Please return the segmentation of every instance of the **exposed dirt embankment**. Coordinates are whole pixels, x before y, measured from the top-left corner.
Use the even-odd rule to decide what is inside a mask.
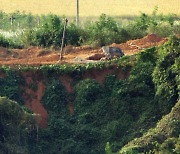
[[[35,113],[40,115],[38,121],[38,122],[42,127],[46,127],[47,124],[46,123],[48,115],[47,111],[46,110],[43,106],[43,102],[42,104],[41,100],[46,87],[42,80],[38,80],[38,76],[34,73],[30,72],[25,72],[27,73],[23,73],[23,77],[24,77],[26,83],[25,84],[22,88],[23,88],[23,92],[22,97],[25,103],[25,107],[26,106],[35,112]]]
[[[40,74],[41,73],[30,71],[27,72],[24,72],[22,73],[23,77],[25,80],[25,84],[22,85],[23,92],[22,96],[26,106],[35,112],[35,113],[40,115],[40,117],[38,120],[38,124],[42,127],[47,127],[48,111],[44,108],[42,98],[44,93],[46,89],[47,83],[47,79]],[[120,80],[125,79],[129,76],[129,72],[122,72],[124,71],[120,68],[117,68],[117,66],[115,66],[111,68],[106,68],[102,70],[94,70],[88,71],[82,74],[82,79],[88,79],[86,78],[94,79],[101,84],[103,84],[106,76],[112,74],[116,74],[116,75]],[[73,86],[72,84],[74,80],[73,77],[66,75],[60,75],[59,77],[59,81],[63,84],[66,89],[66,91],[70,94],[74,92]],[[70,99],[69,104],[69,108],[70,114],[73,114],[74,110],[73,100],[72,102]]]
[[[104,56],[102,52],[103,51],[98,48],[94,49],[89,46],[73,47],[75,46],[66,46],[64,49],[63,60],[59,62],[60,49],[55,51],[50,49],[46,49],[39,47],[30,47],[26,49],[15,49],[9,50],[5,48],[0,47],[0,65],[13,65],[15,64],[32,65],[55,64],[56,63],[62,64],[67,63],[73,64],[76,63],[82,63],[95,62],[99,60]],[[165,38],[160,37],[154,34],[149,34],[143,38],[135,40],[130,40],[125,43],[118,44],[114,43],[110,46],[118,47],[122,49],[124,51],[125,55],[131,55],[135,54],[144,49],[147,48],[154,46],[160,45],[167,41],[167,39]]]
[[[49,49],[45,49],[38,47],[31,47],[27,49],[17,49],[9,50],[5,48],[0,48],[0,65],[9,65],[14,66],[15,64],[30,65],[54,64],[58,63],[60,51],[50,51]],[[26,83],[22,86],[23,92],[22,96],[24,100],[26,106],[31,109],[36,113],[40,115],[41,118],[38,119],[38,123],[43,127],[47,127],[48,110],[47,112],[43,105],[42,98],[47,85],[46,82],[47,80],[42,76],[36,72],[37,73],[31,71],[22,73]],[[96,62],[103,56],[100,48],[94,49],[90,47],[86,46],[80,47],[67,46],[64,50],[65,51],[63,60],[58,64],[65,63],[81,63]],[[141,39],[127,41],[126,43],[118,44],[112,44],[111,46],[119,47],[124,51],[125,55],[131,55],[137,53],[143,49],[146,48],[162,44],[168,40],[158,36],[154,34],[150,34]],[[102,70],[93,70],[85,72],[82,76],[82,80],[83,79],[89,78],[97,80],[101,84],[103,84],[105,77],[109,74],[116,74],[119,79],[123,79],[127,78],[129,74],[123,72],[123,70],[115,66],[112,68],[106,68]],[[65,75],[60,75],[59,79],[66,89],[68,93],[73,93],[74,91],[72,84],[74,80],[72,77]],[[69,108],[71,115],[74,111],[73,102],[71,101],[69,104]],[[0,73],[0,77],[4,77],[4,74]]]

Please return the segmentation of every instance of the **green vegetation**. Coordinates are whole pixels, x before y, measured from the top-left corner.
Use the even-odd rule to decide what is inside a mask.
[[[153,80],[156,86],[156,98],[161,101],[157,101],[160,107],[160,110],[163,111],[167,110],[166,113],[170,112],[171,108],[175,105],[174,104],[177,100],[178,96],[178,92],[179,90],[177,86],[180,84],[178,83],[180,71],[179,69],[173,69],[179,67],[178,60],[179,62],[180,50],[180,41],[179,39],[175,40],[172,36],[167,43],[163,46],[158,49],[159,51],[159,59],[153,73]],[[174,46],[173,48],[171,47]]]
[[[94,64],[76,65],[45,65],[38,67],[28,67],[16,66],[14,70],[9,67],[1,67],[1,72],[5,74],[1,79],[1,84],[0,95],[6,96],[21,103],[21,90],[20,85],[24,85],[23,79],[20,74],[27,71],[33,71],[39,74],[46,84],[46,88],[41,101],[48,113],[48,128],[39,128],[37,141],[37,132],[33,130],[28,137],[25,148],[28,153],[37,153],[42,154],[61,153],[98,154],[105,153],[109,154],[117,152],[122,148],[120,153],[159,152],[171,152],[178,153],[179,147],[179,105],[180,89],[179,78],[180,74],[179,70],[180,43],[180,39],[173,37],[169,37],[169,41],[162,46],[150,48],[143,51],[136,55],[128,56],[115,60],[109,61],[108,63],[102,62]],[[117,73],[107,75],[103,84],[98,83],[95,79],[84,79],[83,76],[87,71],[98,70],[102,70],[106,68],[113,69],[114,67],[122,69],[125,74],[129,74],[129,78],[119,81]],[[75,92],[69,94],[64,86],[59,79],[59,75],[67,75],[73,78],[72,86]],[[74,113],[69,113],[69,104],[73,104],[74,108]],[[13,146],[17,148],[25,143],[20,143]],[[15,129],[7,130],[16,133]],[[3,122],[1,127],[5,127],[4,124]],[[16,143],[13,139],[12,144]],[[23,127],[20,132],[24,131]]]
[[[0,11],[0,19],[1,23],[0,25],[0,29],[6,30],[10,30],[14,31],[18,29],[25,29],[29,28],[27,29],[38,27],[39,24],[45,20],[46,20],[46,16],[36,16],[29,13],[30,14],[23,13],[25,12],[16,11],[12,13],[10,13],[8,14],[2,11]]]
[[[144,152],[151,153],[179,153],[179,149],[180,121],[179,108],[180,110],[180,102],[178,101],[180,97],[179,92],[179,76],[180,72],[178,68],[179,68],[179,62],[180,50],[180,40],[175,38],[171,37],[167,43],[163,46],[159,47],[157,53],[159,58],[157,62],[152,75],[155,86],[156,92],[155,96],[156,106],[158,106],[158,112],[163,115],[168,114],[160,120],[155,128],[151,129],[141,137],[137,138],[130,142],[125,146],[123,147],[119,153],[146,153]],[[170,111],[172,107],[172,111]]]
[[[36,115],[31,113],[29,113],[23,108],[15,102],[10,100],[5,97],[0,97],[0,118],[1,116],[0,125],[0,153],[17,153],[19,154],[24,153],[28,153],[29,151],[29,138],[33,136],[30,135],[34,134],[33,131],[36,131],[36,126],[35,121]]]
[[[0,68],[3,69],[2,72],[3,73],[5,74],[5,78],[0,77],[0,96],[4,96],[8,97],[8,98],[18,102],[19,104],[23,104],[23,101],[21,97],[22,88],[21,90],[20,86],[24,81],[20,76],[20,74],[15,71],[9,69],[2,67],[4,68]]]
[[[180,121],[179,114],[180,82],[180,39],[172,35],[164,46],[150,48],[143,51],[136,55],[130,56],[125,56],[119,59],[109,61],[82,65],[83,64],[69,65],[44,65],[36,67],[14,66],[14,69],[4,65],[0,69],[1,74],[0,81],[0,96],[0,113],[1,117],[0,124],[0,148],[3,153],[26,153],[51,154],[56,153],[77,154],[98,154],[105,153],[109,154],[117,152],[124,153],[167,153],[179,153],[179,125]],[[85,24],[84,27],[77,27],[72,23],[67,26],[67,37],[65,41],[66,45],[79,45],[90,44],[94,47],[115,43],[121,43],[128,40],[142,37],[149,33],[155,33],[161,36],[168,36],[172,34],[179,34],[180,30],[180,26],[175,24],[176,16],[172,15],[158,15],[156,10],[150,15],[143,13],[138,17],[124,25],[121,23],[117,23],[114,19],[103,14],[97,21]],[[34,16],[18,12],[8,15],[0,11],[1,29],[8,30],[14,30],[18,27],[24,29],[25,32],[14,38],[21,41],[15,41],[10,37],[0,36],[0,46],[10,48],[14,48],[32,45],[57,48],[60,47],[63,28],[63,20],[58,16],[52,14],[45,16]],[[36,73],[40,76],[38,80],[42,80],[47,85],[41,101],[48,113],[48,128],[40,128],[38,132],[35,129],[34,115],[25,111],[22,107],[23,103],[22,91],[26,83],[21,73],[32,71]],[[87,72],[118,68],[129,78],[119,81],[117,72],[107,75],[103,84],[98,83],[96,80],[88,78],[86,80],[83,75]],[[69,94],[63,84],[59,79],[59,75],[66,75],[72,77],[73,81],[71,85],[75,92]],[[28,87],[35,91],[38,89],[35,78],[32,85]],[[9,25],[9,17],[16,16],[15,22]],[[73,103],[74,113],[69,113],[69,105]],[[23,24],[19,25],[20,20]]]
[[[119,154],[123,154],[134,153],[132,154],[139,153],[171,153],[178,154],[180,150],[180,125],[180,100],[179,103],[178,101],[174,107],[173,107],[171,112],[165,116],[158,122],[156,127],[152,129],[151,129],[141,137],[140,138],[136,138],[132,141],[127,144],[127,145],[123,147],[119,153]]]
[[[22,48],[23,46],[20,42],[16,40],[16,41],[12,39],[8,38],[6,38],[2,35],[0,35],[0,45],[1,47],[12,48]]]
[[[122,43],[127,41],[127,40],[139,38],[151,33],[154,33],[160,36],[167,37],[167,36],[180,33],[180,25],[178,24],[179,20],[177,16],[171,14],[167,15],[157,14],[157,9],[156,7],[151,15],[142,13],[137,17],[132,19],[125,22],[121,20],[117,22],[115,19],[104,14],[101,15],[97,21],[84,23],[84,26],[78,27],[72,22],[68,23],[66,35],[65,45],[73,45],[77,46],[82,45],[91,45],[92,47],[96,47],[106,45],[113,43]],[[0,46],[6,47],[17,48],[27,47],[31,45],[34,45],[46,47],[52,47],[57,48],[61,46],[61,41],[64,22],[63,18],[59,16],[51,14],[44,16],[34,16],[31,14],[27,14],[16,11],[16,12],[9,14],[3,13],[5,12],[0,12],[0,22],[1,20],[0,28],[2,31],[3,36],[0,37]],[[13,16],[14,20],[10,24],[10,20]],[[4,34],[3,31],[9,32],[9,34]],[[166,29],[166,31],[163,30]]]
[[[61,111],[65,110],[67,107],[67,93],[64,86],[63,85],[58,82],[60,81],[54,80],[50,84],[46,90],[42,99],[43,99],[44,104],[45,108],[49,111],[54,112],[58,114],[62,114]]]
[[[163,16],[157,15],[156,11],[151,15],[149,15],[142,13],[140,17],[138,17],[132,21],[129,21],[128,25],[122,25],[114,20],[114,19],[103,14],[99,18],[99,20],[94,22],[85,24],[84,28],[77,28],[74,24],[70,24],[67,28],[67,35],[65,43],[68,45],[78,45],[91,44],[92,47],[107,45],[113,43],[121,43],[125,42],[130,39],[134,39],[143,37],[149,33],[155,33],[161,36],[168,36],[172,34],[178,34],[180,27],[174,24],[176,17],[172,15],[167,16]],[[25,35],[25,42],[29,42],[26,44],[41,45],[46,47],[55,46],[60,46],[60,39],[62,36],[63,23],[59,20],[57,16],[50,16],[50,21],[48,20],[41,26],[40,26],[38,30],[34,30],[29,32]],[[165,29],[163,28],[167,28],[166,34],[161,32]]]

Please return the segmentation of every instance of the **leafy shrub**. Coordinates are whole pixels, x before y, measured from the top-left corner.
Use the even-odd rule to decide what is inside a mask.
[[[10,45],[9,40],[6,39],[2,36],[0,36],[0,46],[5,47],[9,47]]]
[[[58,16],[53,15],[49,15],[47,20],[44,22],[42,26],[37,29],[31,30],[26,31],[26,32],[22,38],[24,42],[27,46],[30,45],[37,45],[45,47],[49,47],[51,46],[56,47],[60,47],[62,38],[64,22],[63,24],[61,20],[60,20]],[[67,26],[66,31],[65,44],[68,45],[79,45],[82,43],[83,37],[84,32],[83,29],[78,28],[75,24],[71,23],[71,24]]]
[[[73,131],[72,126],[69,122],[68,118],[67,118],[68,116],[66,114],[60,115],[56,113],[50,112],[49,117],[48,123],[49,127],[49,131],[51,132],[51,138],[58,138],[58,140],[65,140],[71,138],[72,136]]]
[[[104,87],[105,91],[104,89],[106,96],[108,95],[111,95],[113,87],[117,80],[117,79],[116,75],[107,75],[105,78]]]
[[[108,141],[106,144],[105,150],[106,154],[113,154],[109,143]]]
[[[174,150],[177,142],[177,138],[172,137],[174,138],[169,138],[167,139],[162,143],[157,151],[160,153],[173,153],[174,151],[177,152]]]
[[[169,36],[173,34],[178,34],[178,26],[175,26],[174,23],[176,19],[176,16],[172,14],[164,15],[160,14],[157,14],[158,10],[158,7],[155,7],[154,10],[151,15],[150,15],[143,13],[142,13],[125,27],[125,28],[129,34],[129,38],[133,39],[140,38],[150,33],[154,33],[161,36],[165,37]],[[166,31],[163,30],[166,29]]]
[[[17,72],[10,70],[6,72],[6,76],[4,78],[0,78],[0,96],[4,96],[8,97],[8,98],[18,102],[18,103],[23,104],[23,101],[21,97],[21,91],[22,93],[20,86],[20,84],[24,82],[23,80]]]
[[[159,23],[156,25],[151,25],[149,26],[147,31],[149,32],[147,33],[153,33],[159,35],[157,36],[167,37],[173,34],[173,28],[170,24],[163,22],[164,23]]]
[[[0,115],[1,119],[0,124],[0,129],[1,133],[0,140],[0,152],[3,153],[29,153],[28,146],[28,139],[30,135],[31,137],[31,133],[35,128],[36,124],[35,123],[35,115],[28,113],[16,102],[15,102],[4,97],[0,97]]]
[[[55,46],[58,47],[61,45],[61,40],[63,28],[61,21],[58,16],[54,15],[49,15],[47,19],[43,24],[43,25],[36,30],[31,30],[26,34],[25,41],[26,42],[33,45],[37,45],[45,47]]]
[[[115,42],[119,41],[119,37],[120,38],[118,34],[119,31],[117,23],[111,18],[106,16],[105,14],[102,14],[99,19],[100,20],[95,22],[95,23],[88,25],[88,27],[86,27],[87,31],[87,32],[89,35],[87,40],[88,44],[92,44],[96,47],[97,46],[102,46]]]
[[[36,37],[35,31],[36,32],[34,29],[29,29],[31,30],[26,30],[22,36],[21,35],[21,39],[25,47],[27,47],[33,45],[35,46],[36,44],[37,46]]]
[[[175,62],[173,66],[172,65],[172,69],[173,73],[176,73],[176,77],[175,78],[177,85],[177,89],[179,98],[177,99],[180,99],[180,57],[177,57],[175,60]]]
[[[52,80],[52,81],[48,86],[45,92],[44,93],[42,100],[45,107],[48,111],[52,111],[54,112],[61,113],[62,111],[66,111],[67,109],[67,93],[65,87],[57,80]]]
[[[156,63],[157,58],[157,54],[156,47],[153,47],[146,49],[143,51],[139,53],[138,57],[138,61],[141,62],[145,62],[143,63],[150,62],[155,65]]]
[[[169,40],[163,47],[159,48],[159,51],[160,57],[158,61],[155,69],[153,73],[153,80],[156,86],[156,95],[162,112],[166,113],[171,109],[174,104],[174,103],[178,98],[178,91],[177,87],[179,87],[178,82],[176,82],[179,75],[179,70],[174,70],[173,72],[173,66],[176,67],[177,67],[177,61],[180,54],[179,52],[180,44],[180,40],[174,37],[170,37]]]
[[[22,48],[23,46],[21,43],[13,41],[12,39],[8,39],[1,35],[0,36],[0,46],[8,48]]]
[[[180,105],[180,101],[178,101],[174,107],[172,109],[170,113],[165,116],[157,123],[156,127],[153,128],[148,131],[149,132],[144,133],[142,137],[136,138],[123,147],[119,152],[119,154],[125,153],[129,153],[131,151],[135,151],[138,153],[172,153],[172,151],[176,153],[176,151],[178,148],[177,144],[179,143],[179,135],[180,131],[179,126],[180,122],[179,117],[180,114],[179,109]],[[163,128],[163,132],[162,130]]]
[[[126,30],[129,34],[129,38],[134,39],[140,38],[146,35],[147,33],[146,31],[149,25],[150,19],[150,18],[147,14],[143,13],[140,13],[142,14],[134,20],[134,21],[127,25]]]
[[[85,31],[81,28],[78,28],[75,24],[71,23],[71,24],[67,26],[66,35],[65,44],[68,45],[74,45],[78,46],[82,44],[84,40]]]
[[[87,80],[80,81],[76,86],[75,89],[76,97],[75,104],[77,112],[83,109],[83,108],[87,108],[87,107],[92,105],[98,98],[101,98],[102,90],[101,86],[97,83],[97,81],[89,79],[85,79]]]

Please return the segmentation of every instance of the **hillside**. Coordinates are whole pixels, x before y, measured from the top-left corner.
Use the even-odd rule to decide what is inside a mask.
[[[127,152],[136,153],[146,153],[144,152],[153,153],[179,153],[180,151],[180,105],[180,101],[176,103],[176,104],[172,109],[170,113],[163,117],[157,124],[155,128],[151,129],[141,137],[139,138],[137,138],[125,145],[119,153],[119,154],[124,153],[129,153]]]
[[[6,54],[2,53],[2,59],[1,63],[8,64],[8,59],[12,65],[0,65],[0,96],[4,96],[0,100],[1,117],[0,126],[1,133],[0,146],[1,153],[14,153],[63,154],[94,154],[113,153],[117,152],[121,149],[126,152],[148,152],[151,150],[157,150],[162,151],[166,150],[171,151],[174,149],[178,154],[179,117],[179,103],[180,89],[179,84],[180,68],[180,39],[174,36],[164,39],[155,35],[149,35],[144,38],[127,42],[124,44],[112,44],[112,46],[117,46],[130,48],[128,44],[134,45],[134,44],[147,49],[139,50],[133,45],[131,53],[125,50],[126,56],[110,61],[97,61],[90,63],[81,64],[77,63],[53,64],[43,63],[36,61],[36,63],[28,65],[27,58],[23,54],[23,50],[27,52],[27,49],[19,50],[15,55],[15,50]],[[81,56],[81,50],[79,53],[79,48],[70,47],[70,49],[78,49],[76,55]],[[158,149],[153,147],[153,142],[157,143]],[[147,145],[141,144],[145,140]],[[22,60],[25,63],[16,63]],[[152,36],[158,39],[150,39]],[[37,58],[38,51],[34,56]],[[71,55],[70,51],[66,56]],[[40,57],[45,59],[43,54]],[[137,142],[138,146],[133,146]],[[39,48],[34,47],[35,51]],[[19,113],[17,117],[13,116]],[[23,118],[17,118],[22,115]],[[172,145],[167,148],[168,144]],[[13,55],[18,57],[10,57]],[[10,110],[13,106],[14,110]],[[156,135],[156,131],[160,134]]]

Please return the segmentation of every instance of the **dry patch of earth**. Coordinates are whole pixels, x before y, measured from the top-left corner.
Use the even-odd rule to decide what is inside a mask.
[[[8,49],[1,47],[0,48],[0,65],[14,65],[18,64],[27,65],[34,65],[53,64],[61,64],[68,63],[72,64],[77,63],[82,63],[95,62],[99,60],[104,56],[102,52],[103,51],[98,48],[94,49],[88,46],[82,46],[78,47],[70,46],[66,46],[64,49],[64,53],[62,61],[59,62],[60,50],[52,50],[39,47],[30,47],[26,49]],[[164,38],[158,36],[154,34],[149,34],[143,38],[135,40],[130,40],[125,43],[119,44],[114,43],[109,46],[117,47],[121,48],[124,51],[125,55],[131,55],[135,54],[144,49],[147,48],[154,46],[160,45],[166,42],[167,40],[168,39]]]

